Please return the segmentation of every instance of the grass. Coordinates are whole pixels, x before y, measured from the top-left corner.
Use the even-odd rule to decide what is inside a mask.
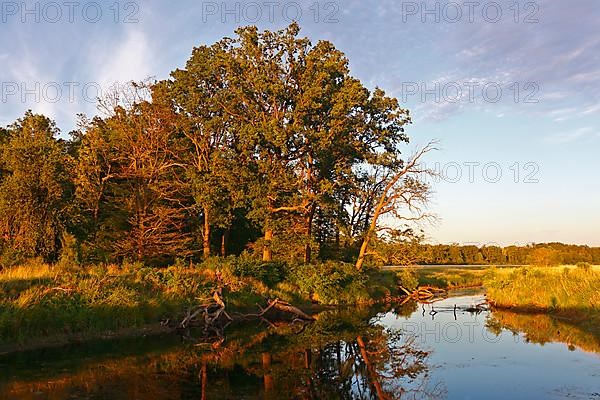
[[[590,335],[598,341],[600,337],[600,268],[583,265],[579,267],[569,266],[546,268],[525,267],[515,269],[493,270],[485,276],[484,282],[489,300],[496,308],[506,309],[523,314],[546,314],[558,323],[568,324]]]
[[[564,310],[581,308],[600,312],[600,270],[593,268],[566,267],[544,268],[527,267],[515,269],[494,270],[486,275],[484,282],[489,297],[498,307],[553,311],[554,310]]]
[[[67,336],[137,327],[157,322],[166,315],[180,311],[196,297],[208,292],[206,281],[186,270],[168,269],[160,272],[147,269],[124,269],[113,266],[106,266],[70,271],[43,264],[3,270],[0,274],[0,344],[23,342],[27,339],[63,335]]]
[[[265,304],[267,298],[279,298],[299,306],[307,306],[316,303],[324,305],[367,304],[396,293],[396,279],[393,273],[370,269],[365,273],[358,272],[351,264],[328,262],[315,265],[290,266],[279,263],[268,263],[231,257],[226,259],[210,259],[198,265],[179,265],[166,268],[148,268],[140,264],[77,266],[50,265],[33,259],[26,265],[0,270],[0,352],[20,344],[63,342],[72,338],[87,338],[106,334],[145,329],[165,319],[178,320],[188,307],[210,297],[220,278],[227,309],[236,311],[256,310],[256,303]]]
[[[216,285],[216,273],[214,269],[177,266],[162,269],[148,268],[137,264],[113,265],[67,268],[35,262],[27,265],[3,270],[0,274],[0,345],[20,343],[51,337],[70,337],[126,329],[145,327],[150,324],[156,324],[165,318],[175,318],[191,305],[198,303],[200,299],[209,297]],[[231,271],[225,270],[220,273],[226,286],[225,293],[228,304],[233,308],[262,301],[262,296],[268,295],[269,287],[253,278],[234,276]]]
[[[453,289],[483,286],[483,278],[487,270],[486,268],[475,268],[421,267],[416,269],[420,285],[425,286],[431,286],[446,289]]]

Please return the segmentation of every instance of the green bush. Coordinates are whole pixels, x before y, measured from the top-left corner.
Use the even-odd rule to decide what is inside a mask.
[[[232,275],[238,278],[253,278],[271,287],[283,281],[286,275],[286,264],[282,262],[265,262],[249,258],[232,256],[224,259],[215,257],[205,260],[200,267],[215,271],[218,270],[226,274]]]
[[[351,264],[329,261],[317,264],[299,265],[291,267],[288,278],[293,284],[297,285],[300,291],[311,296],[313,300],[317,301],[322,304],[349,304],[362,303],[369,300],[369,295],[367,289],[368,275],[359,271]]]
[[[411,292],[417,289],[419,284],[419,280],[416,271],[412,268],[403,268],[397,272],[396,275],[398,285],[402,287]]]

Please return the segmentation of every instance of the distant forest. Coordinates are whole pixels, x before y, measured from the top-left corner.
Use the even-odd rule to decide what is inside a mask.
[[[474,245],[442,244],[426,244],[415,242],[405,243],[379,243],[379,264],[393,265],[398,264],[451,265],[530,265],[548,266],[564,264],[573,265],[582,262],[600,264],[600,247],[592,247],[581,245],[572,245],[560,243],[532,244],[525,246],[509,246],[505,247],[491,246],[478,247]]]

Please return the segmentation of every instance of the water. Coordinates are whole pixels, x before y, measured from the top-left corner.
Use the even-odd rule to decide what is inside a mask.
[[[429,305],[410,304],[372,309],[356,308],[322,312],[315,323],[271,326],[255,323],[227,328],[224,340],[217,338],[200,338],[202,332],[195,332],[185,340],[176,335],[94,342],[0,357],[0,399],[36,400],[85,399],[340,399],[382,398],[425,399],[600,399],[600,340],[581,327],[545,316],[524,316],[506,312],[460,311],[483,302],[483,295],[472,294],[451,298]]]

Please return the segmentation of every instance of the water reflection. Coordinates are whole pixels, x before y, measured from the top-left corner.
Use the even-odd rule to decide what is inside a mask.
[[[582,321],[553,317],[549,315],[539,314],[531,314],[527,315],[501,310],[497,310],[490,317],[488,321],[488,329],[495,332],[500,332],[504,329],[509,330],[516,335],[523,334],[525,340],[529,342],[544,345],[548,343],[563,343],[572,351],[578,349],[592,353],[600,354],[600,344],[599,327],[595,327],[589,326],[588,321]]]
[[[197,354],[202,361],[201,373],[202,389],[201,398],[218,398],[225,393],[232,397],[279,399],[286,398],[310,399],[333,398],[345,399],[364,398],[394,399],[418,394],[420,398],[438,398],[443,392],[440,387],[428,385],[428,351],[423,351],[417,346],[414,338],[396,330],[389,329],[377,322],[377,317],[371,318],[374,310],[347,310],[321,313],[315,323],[308,325],[299,333],[293,333],[298,328],[288,325],[271,327],[268,333],[262,332],[248,342],[244,336],[237,339],[230,338],[209,351]]]
[[[205,340],[191,332],[196,341],[182,341],[175,335],[160,337],[94,343],[0,357],[0,399],[155,399],[377,399],[498,398],[562,398],[566,394],[572,397],[589,398],[598,395],[594,385],[600,375],[598,358],[579,351],[568,351],[564,345],[539,347],[527,342],[546,343],[557,341],[598,353],[598,338],[588,333],[541,318],[500,312],[488,313],[477,309],[465,310],[481,301],[481,296],[467,296],[423,306],[412,303],[397,307],[338,310],[321,313],[313,324],[238,325],[227,330],[225,340]],[[456,328],[471,329],[475,335],[468,335],[467,329],[456,336]]]

